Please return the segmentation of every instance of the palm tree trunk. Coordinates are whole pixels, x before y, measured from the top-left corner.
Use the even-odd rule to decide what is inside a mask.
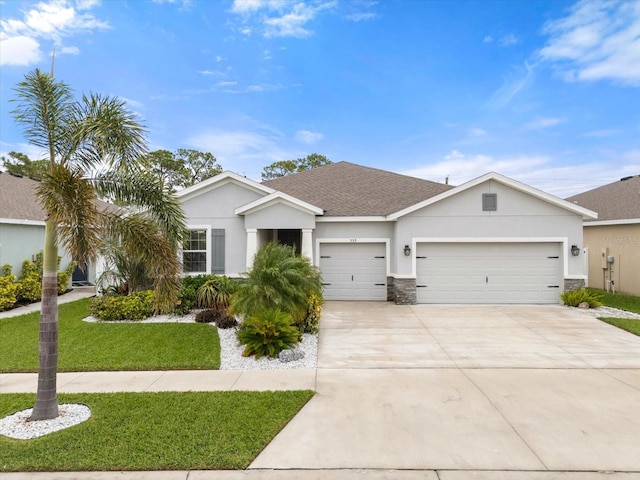
[[[45,231],[45,243],[43,263],[42,296],[42,304],[39,326],[39,360],[37,392],[35,406],[30,420],[44,420],[56,418],[58,414],[57,383],[58,339],[57,274],[57,234],[55,222],[47,219]]]

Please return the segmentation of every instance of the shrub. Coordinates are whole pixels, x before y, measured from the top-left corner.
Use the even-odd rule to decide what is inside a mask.
[[[215,322],[219,318],[220,314],[217,310],[211,309],[206,309],[201,311],[196,315],[195,320],[198,323],[211,323]]]
[[[298,330],[290,324],[292,320],[290,315],[277,309],[261,309],[244,319],[237,333],[237,337],[240,342],[245,348],[242,354],[244,356],[254,355],[258,359],[265,355],[273,358],[277,356],[282,350],[290,348],[298,342],[299,334]]]
[[[102,320],[107,321],[142,320],[151,316],[154,312],[154,293],[150,290],[130,294],[126,296],[118,295],[106,295],[92,299],[89,309],[90,314]]]
[[[253,267],[247,274],[246,280],[239,284],[238,290],[233,296],[230,308],[230,313],[244,316],[248,316],[263,309],[278,309],[290,315],[296,323],[303,321],[306,315],[308,298],[311,293],[321,294],[321,277],[318,268],[311,265],[308,259],[295,254],[293,248],[283,245],[272,243],[261,248],[255,256]]]
[[[211,279],[213,276],[206,274],[203,274],[195,276],[187,276],[182,278],[182,284],[178,296],[175,309],[173,313],[179,315],[184,315],[190,312],[196,305],[197,291],[206,281]]]
[[[42,295],[41,276],[38,270],[38,266],[29,260],[23,260],[21,275],[17,283],[16,297],[18,303],[31,303],[39,301]]]
[[[215,322],[216,326],[221,329],[226,329],[235,327],[239,324],[236,318],[224,312],[219,312],[220,314]]]
[[[7,310],[11,308],[16,304],[17,300],[16,293],[17,285],[14,281],[16,276],[10,275],[4,275],[0,277],[0,311]]]
[[[225,276],[214,276],[212,279],[208,280],[198,288],[196,298],[197,305],[202,308],[211,308],[223,311],[227,311],[233,294],[236,290],[237,284],[234,280]]]
[[[1,268],[2,272],[1,276],[6,277],[11,276],[12,274],[12,268],[11,264],[3,264]]]
[[[57,275],[58,287],[58,294],[60,295],[64,294],[67,290],[69,285],[69,281],[76,267],[77,263],[72,260],[64,271],[59,271]]]
[[[578,289],[580,290],[567,291],[561,294],[561,298],[565,305],[576,307],[582,303],[587,302],[590,308],[596,308],[602,306],[602,295],[595,292],[583,289]]]
[[[318,333],[319,327],[320,315],[321,313],[323,300],[321,296],[315,293],[311,293],[308,298],[306,314],[303,320],[294,324],[302,335],[304,333],[309,333],[313,334]]]

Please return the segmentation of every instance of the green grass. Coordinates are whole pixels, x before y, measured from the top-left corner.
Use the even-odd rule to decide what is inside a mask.
[[[640,314],[640,297],[626,294],[612,293],[597,289],[589,288],[588,290],[598,293],[602,297],[601,302],[606,306],[615,308]],[[615,318],[598,318],[600,320],[615,326],[633,334],[640,336],[640,320],[635,319]]]
[[[636,319],[614,318],[598,318],[600,320],[615,326],[633,334],[640,336],[640,320]]]
[[[610,293],[603,290],[589,288],[589,290],[596,292],[602,296],[601,302],[606,306],[628,311],[640,314],[640,297],[626,294],[614,293]]]
[[[88,299],[59,305],[59,371],[163,370],[168,369],[218,369],[220,364],[220,346],[217,330],[210,325],[191,323],[88,323],[81,320],[88,315]],[[39,312],[0,320],[0,372],[36,372],[38,360],[38,332]]]
[[[185,392],[88,394],[60,394],[60,403],[83,403],[91,408],[92,416],[89,420],[74,427],[33,440],[16,440],[0,436],[0,471],[82,471],[244,469],[305,404],[314,394],[310,391],[289,391],[285,392]],[[34,394],[2,394],[0,398],[0,418],[31,407],[34,401]]]

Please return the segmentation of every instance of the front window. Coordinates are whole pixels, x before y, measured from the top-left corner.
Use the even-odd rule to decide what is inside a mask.
[[[195,230],[190,230],[189,235],[184,243],[183,250],[183,271],[186,273],[207,273],[207,231],[203,229],[197,229]]]

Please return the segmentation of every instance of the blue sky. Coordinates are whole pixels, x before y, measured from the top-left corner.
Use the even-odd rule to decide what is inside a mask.
[[[334,161],[342,160],[443,182],[448,175],[451,184],[459,184],[493,170],[563,198],[640,172],[640,1],[524,1],[206,0],[55,0],[31,1],[1,0],[0,11],[0,153],[16,150],[38,159],[42,154],[27,143],[10,115],[14,86],[34,67],[49,71],[54,44],[56,49],[55,75],[79,92],[97,92],[124,97],[149,130],[149,149],[192,148],[212,152],[223,167],[259,181],[264,165],[320,152]]]

